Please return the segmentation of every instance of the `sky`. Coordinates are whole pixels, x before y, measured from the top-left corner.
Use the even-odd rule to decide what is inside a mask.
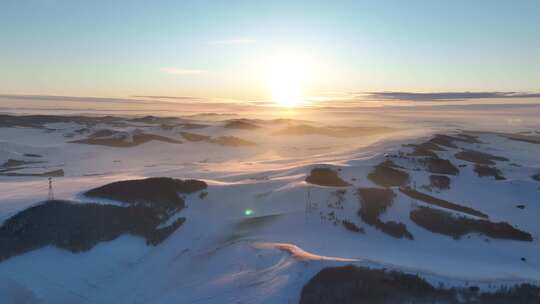
[[[0,94],[19,94],[108,97],[143,96],[181,96],[243,100],[264,100],[276,95],[294,95],[297,88],[289,88],[287,83],[298,83],[304,96],[331,96],[371,92],[540,92],[540,0],[500,1],[495,0],[337,1],[205,1],[146,1],[2,0],[0,12]]]

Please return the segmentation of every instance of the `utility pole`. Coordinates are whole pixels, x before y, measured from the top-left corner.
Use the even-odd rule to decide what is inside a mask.
[[[310,193],[311,187],[308,187],[306,200],[305,209],[305,220],[307,224],[308,217],[308,213],[311,213],[311,197]]]
[[[52,177],[48,177],[48,200],[51,201],[49,200],[54,200],[54,196],[52,184]]]

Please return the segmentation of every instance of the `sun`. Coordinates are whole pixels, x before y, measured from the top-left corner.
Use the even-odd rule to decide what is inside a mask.
[[[266,63],[266,67],[265,71],[266,77],[266,84],[271,96],[272,101],[276,104],[283,107],[297,107],[306,104],[305,91],[309,76],[309,66],[304,58],[298,54],[299,53],[287,52],[280,52],[270,58]]]
[[[272,99],[275,103],[281,106],[288,107],[295,107],[303,104],[303,95],[302,87],[297,79],[286,76],[279,77],[279,76],[273,79],[270,83],[270,87]]]

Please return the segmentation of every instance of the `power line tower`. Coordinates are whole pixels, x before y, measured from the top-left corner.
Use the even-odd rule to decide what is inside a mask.
[[[305,204],[305,222],[307,223],[309,209],[310,209],[311,202],[310,191],[311,187],[308,187],[306,199]]]
[[[305,219],[307,223],[309,215],[310,214],[315,210],[315,205],[312,201],[311,196],[311,187],[309,187],[307,193],[305,211]]]
[[[52,182],[52,177],[48,177],[48,200],[51,201],[49,200],[54,200],[54,196]]]
[[[307,223],[309,215],[313,213],[318,210],[318,203],[312,201],[311,192],[311,187],[308,187],[306,199],[305,208],[305,219],[306,223]]]

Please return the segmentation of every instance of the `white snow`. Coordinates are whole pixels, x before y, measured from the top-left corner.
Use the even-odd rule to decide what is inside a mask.
[[[67,176],[53,179],[55,198],[111,204],[110,201],[89,199],[80,195],[86,190],[115,181],[154,176],[202,179],[209,184],[208,195],[202,199],[196,194],[186,196],[187,206],[179,215],[187,220],[174,234],[157,246],[147,246],[142,238],[126,235],[109,242],[102,242],[87,252],[73,253],[52,247],[43,248],[0,262],[0,303],[203,303],[297,303],[302,286],[322,268],[350,263],[379,268],[391,268],[422,275],[430,281],[457,285],[466,283],[484,286],[527,282],[540,283],[540,228],[538,224],[540,183],[529,178],[540,169],[540,145],[514,141],[495,135],[483,134],[480,138],[487,144],[459,145],[511,158],[511,162],[496,162],[507,179],[500,181],[476,176],[472,164],[453,159],[455,148],[439,154],[457,164],[467,164],[458,176],[452,177],[451,190],[428,193],[434,196],[477,209],[489,215],[491,221],[507,221],[532,234],[533,242],[497,240],[474,234],[457,240],[427,231],[410,220],[411,199],[396,191],[397,198],[381,219],[404,222],[415,240],[395,239],[362,222],[357,214],[359,203],[355,193],[359,186],[374,186],[366,177],[373,166],[383,160],[385,154],[403,150],[402,144],[425,140],[431,133],[457,130],[460,121],[447,118],[438,122],[426,121],[408,122],[404,128],[392,133],[352,138],[334,138],[322,136],[278,137],[271,135],[280,126],[269,126],[254,130],[234,130],[222,128],[220,122],[202,121],[212,127],[185,131],[213,136],[230,135],[256,142],[256,147],[226,147],[183,140],[176,129],[165,131],[153,126],[144,131],[182,140],[182,145],[154,141],[136,147],[119,148],[68,143],[64,135],[80,127],[73,123],[48,125],[53,131],[24,128],[0,128],[0,163],[10,158],[25,159],[23,153],[41,154],[46,168],[62,168]],[[0,177],[0,222],[47,197],[47,179],[38,177]],[[336,200],[335,188],[313,186],[303,181],[311,169],[322,164],[341,169],[338,174],[353,185],[347,189],[342,209],[331,208],[328,203]],[[333,211],[338,219],[348,219],[364,229],[366,234],[355,233],[322,217]],[[428,172],[408,170],[419,186],[428,183]],[[308,191],[315,209],[306,213]],[[251,217],[243,215],[246,208],[255,211]],[[525,210],[516,208],[516,204],[526,204]],[[98,128],[112,128],[105,124]],[[521,167],[509,166],[517,162]],[[530,117],[525,120],[530,125]]]

